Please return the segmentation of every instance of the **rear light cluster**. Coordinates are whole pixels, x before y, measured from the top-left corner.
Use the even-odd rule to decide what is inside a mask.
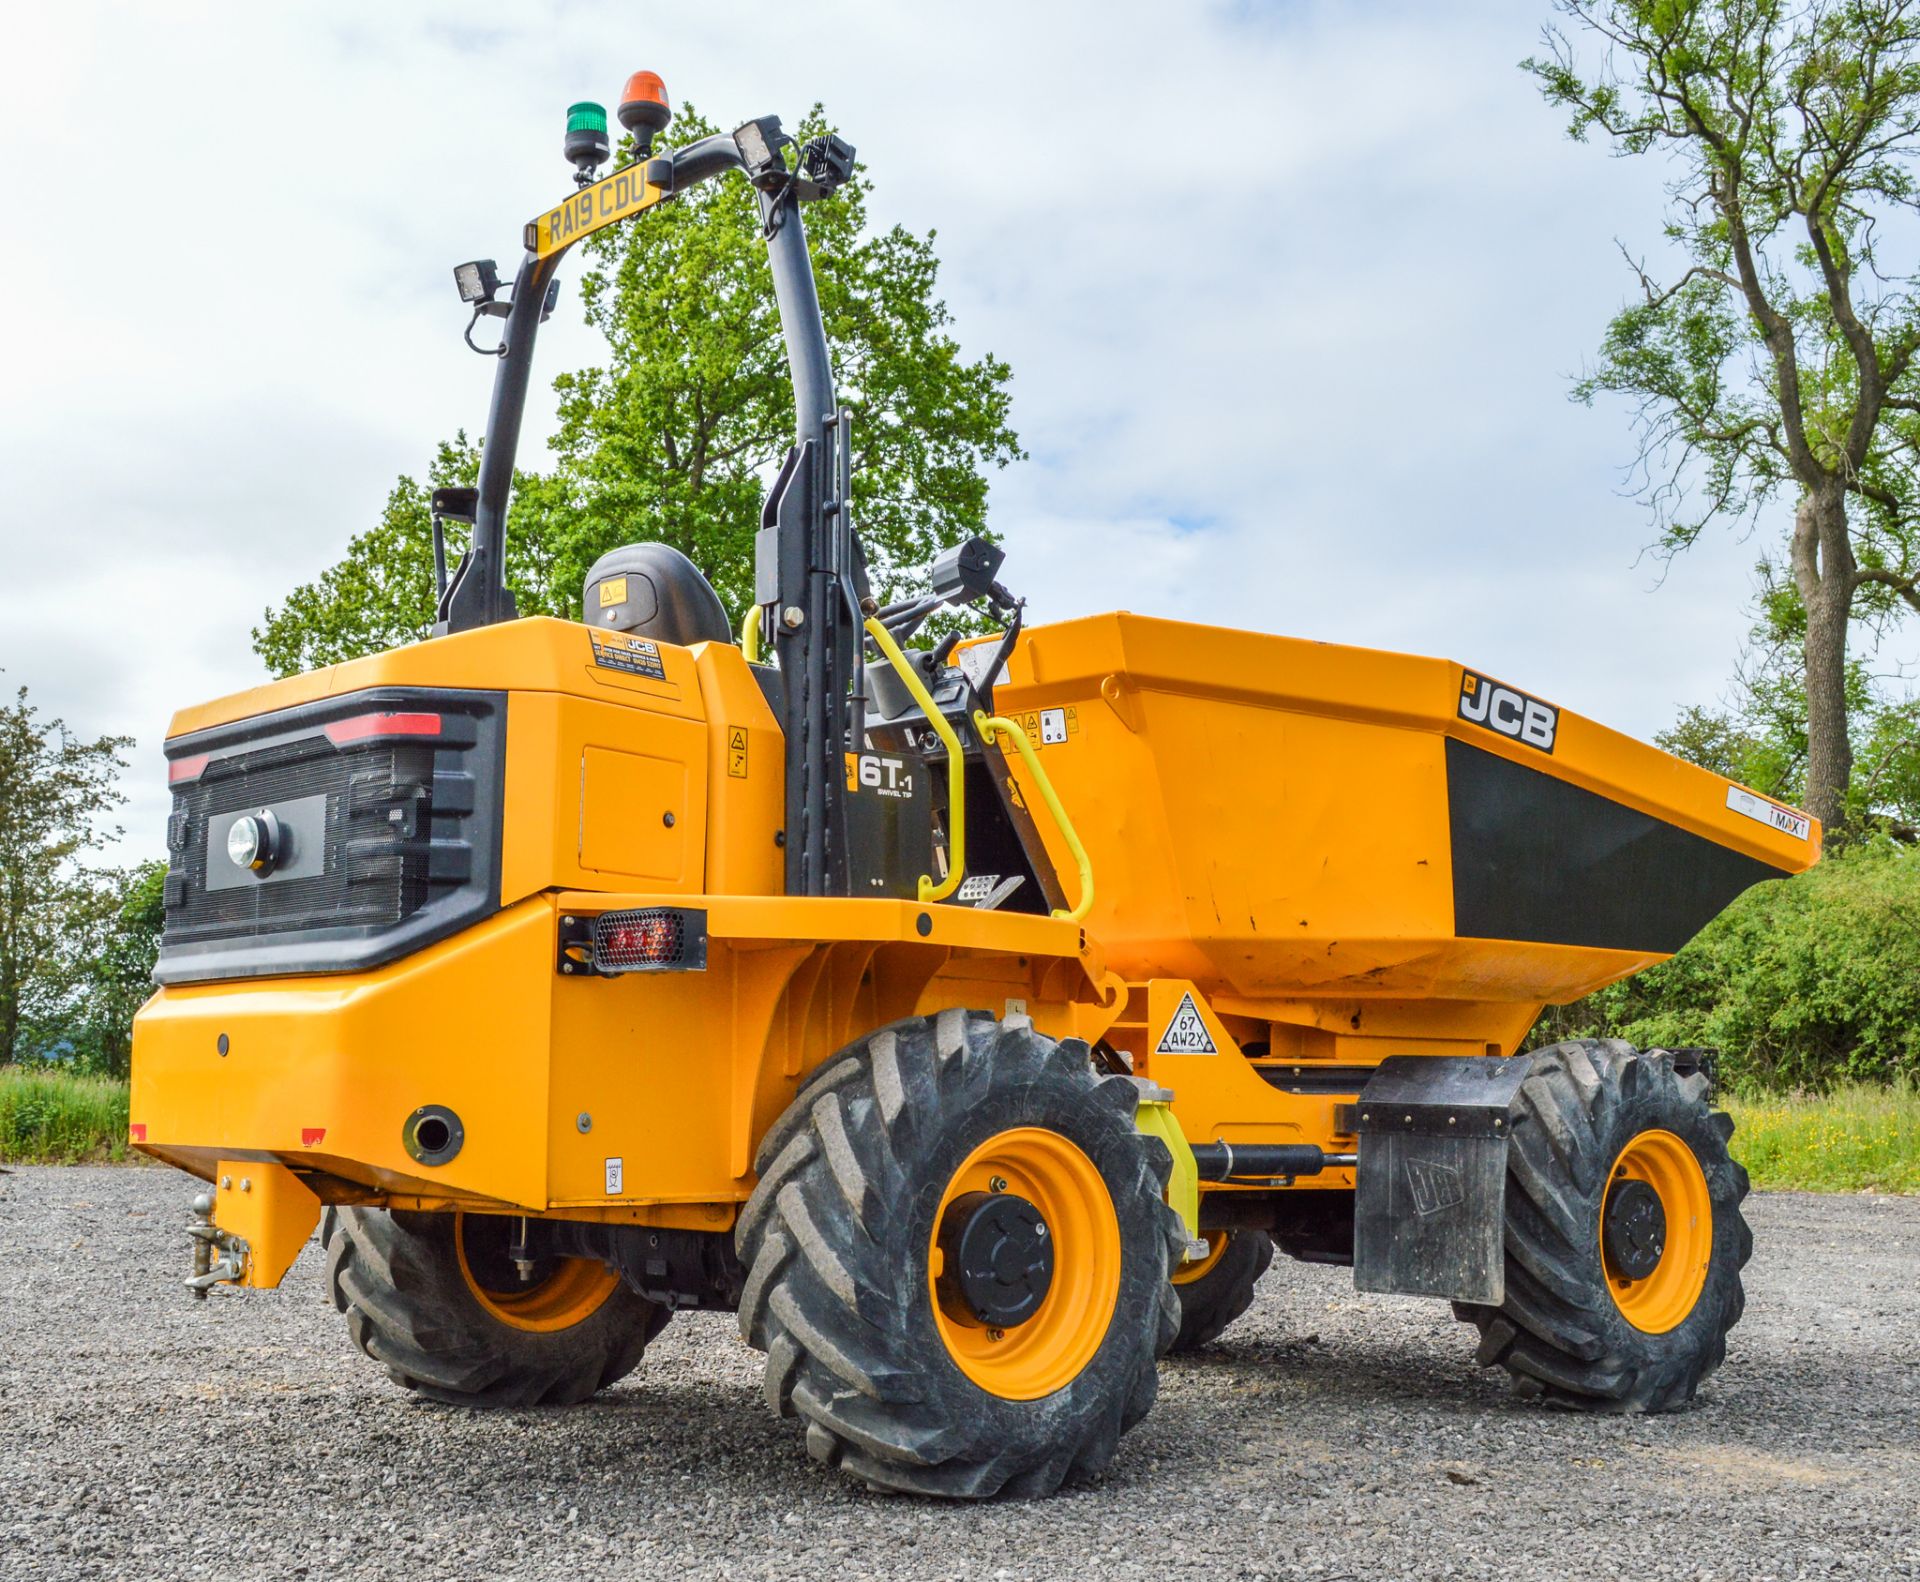
[[[595,949],[596,964],[603,970],[677,963],[683,956],[685,937],[684,921],[676,914],[665,912],[624,913],[614,920],[602,919],[596,928]]]
[[[703,910],[665,907],[614,911],[591,918],[562,918],[560,968],[563,973],[615,975],[637,972],[704,970],[707,960],[706,914]]]

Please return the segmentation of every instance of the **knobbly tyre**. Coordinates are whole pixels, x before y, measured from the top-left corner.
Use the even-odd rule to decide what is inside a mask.
[[[580,1403],[628,1373],[675,1309],[729,1309],[764,1360],[768,1406],[796,1419],[810,1454],[875,1488],[945,1495],[1039,1494],[1101,1470],[1154,1401],[1159,1356],[1210,1340],[1245,1309],[1272,1253],[1353,1267],[1359,1289],[1448,1298],[1521,1392],[1590,1411],[1665,1411],[1691,1398],[1742,1312],[1746,1185],[1698,1054],[1589,1040],[1520,1052],[1537,1013],[1667,957],[1743,888],[1811,865],[1820,833],[1807,817],[1456,663],[1116,614],[1029,628],[985,541],[942,554],[922,596],[877,605],[850,510],[850,419],[836,398],[802,219],[849,177],[854,150],[832,136],[795,146],[774,116],[656,155],[667,94],[643,71],[619,106],[631,150],[611,175],[605,112],[576,105],[566,135],[579,190],[531,222],[510,291],[485,260],[455,271],[462,297],[502,335],[479,485],[435,494],[439,613],[432,639],[182,711],[165,747],[173,796],[159,989],[135,1025],[132,1141],[209,1183],[192,1286],[275,1286],[319,1223],[329,1290],[357,1345],[408,1390],[471,1406]],[[517,618],[502,576],[506,505],[535,340],[567,247],[714,179],[749,182],[762,217],[795,398],[795,439],[760,518],[756,597],[737,631],[700,570],[663,545],[615,550],[587,578],[584,622]],[[948,606],[988,611],[994,636],[919,642],[924,622]]]

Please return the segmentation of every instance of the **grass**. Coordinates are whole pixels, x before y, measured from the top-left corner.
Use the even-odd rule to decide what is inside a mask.
[[[1850,1086],[1825,1095],[1728,1097],[1723,1101],[1737,1123],[1733,1149],[1759,1189],[1920,1193],[1920,1086],[1904,1081],[1891,1086]],[[127,1159],[128,1088],[126,1082],[38,1068],[0,1067],[0,1163],[120,1162]]]
[[[128,1083],[110,1078],[80,1076],[52,1069],[0,1066],[0,1163],[42,1163],[120,1162],[127,1158]]]
[[[1755,1188],[1830,1191],[1920,1192],[1920,1086],[1903,1081],[1890,1086],[1848,1086],[1823,1095],[1728,1097],[1724,1104],[1736,1122],[1732,1151],[1750,1172]]]

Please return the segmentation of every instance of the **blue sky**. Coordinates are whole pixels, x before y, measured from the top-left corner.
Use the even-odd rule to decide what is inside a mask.
[[[514,257],[519,223],[569,188],[559,138],[569,101],[615,98],[627,72],[645,65],[722,123],[824,101],[871,169],[876,220],[938,231],[943,289],[966,347],[1003,355],[1015,370],[1015,423],[1033,458],[996,477],[991,514],[1038,620],[1112,607],[1454,657],[1640,735],[1721,692],[1742,644],[1758,540],[1718,533],[1669,569],[1642,555],[1649,524],[1620,486],[1633,445],[1624,408],[1573,406],[1566,389],[1630,284],[1613,243],[1656,248],[1661,172],[1570,143],[1515,64],[1536,46],[1544,0],[1433,5],[814,4],[758,9],[595,3],[76,4],[0,23],[15,74],[0,112],[10,343],[0,382],[0,677],[83,731],[136,735],[125,855],[158,852],[165,804],[158,750],[170,709],[261,679],[247,636],[265,605],[328,565],[442,435],[482,426],[491,369],[464,349],[449,266],[471,256]],[[549,376],[597,360],[575,296],[563,287],[521,456],[536,465],[553,420]]]

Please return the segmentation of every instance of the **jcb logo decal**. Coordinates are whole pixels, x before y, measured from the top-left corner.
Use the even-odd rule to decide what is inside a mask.
[[[1499,733],[1549,754],[1553,753],[1557,732],[1559,710],[1551,705],[1471,672],[1464,672],[1458,709],[1461,718]]]
[[[1459,1206],[1465,1201],[1464,1185],[1458,1171],[1449,1166],[1429,1161],[1408,1160],[1406,1166],[1406,1173],[1416,1215],[1426,1217]]]

